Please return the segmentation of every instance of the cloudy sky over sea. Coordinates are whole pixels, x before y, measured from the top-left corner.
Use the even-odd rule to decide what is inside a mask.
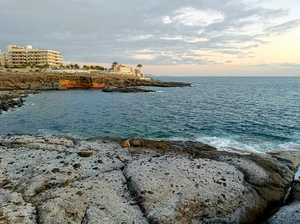
[[[127,65],[135,66],[140,63],[144,65],[143,69],[145,73],[173,75],[281,75],[300,75],[300,0],[150,0],[25,0],[0,0],[0,49],[6,51],[6,45],[31,45],[35,47],[60,51],[67,63],[96,64],[107,66],[114,61]]]

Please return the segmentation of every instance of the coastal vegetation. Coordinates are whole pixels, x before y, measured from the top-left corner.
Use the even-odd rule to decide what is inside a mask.
[[[140,71],[143,66],[142,64],[138,64],[137,66],[139,69]]]

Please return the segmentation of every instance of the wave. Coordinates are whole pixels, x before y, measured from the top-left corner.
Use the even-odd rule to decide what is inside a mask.
[[[211,145],[215,147],[219,150],[222,151],[226,151],[245,152],[264,153],[270,151],[289,151],[300,150],[300,146],[299,142],[287,142],[283,143],[273,142],[262,142],[258,143],[253,141],[254,142],[245,142],[237,140],[231,137],[213,137],[203,136],[205,137],[201,137],[197,138],[197,142],[198,141]]]

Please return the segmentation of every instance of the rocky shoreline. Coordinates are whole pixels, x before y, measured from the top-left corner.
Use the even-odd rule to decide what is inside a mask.
[[[35,94],[39,93],[39,91],[31,90],[17,90],[15,91],[4,91],[0,92],[0,113],[1,115],[3,111],[8,111],[9,109],[14,108],[21,107],[24,103],[24,97],[25,99],[28,95],[29,94]]]
[[[126,140],[114,139],[87,139],[83,140],[60,136],[2,135],[0,141],[0,223],[275,223],[295,223],[288,220],[299,221],[299,178],[294,179],[294,175],[300,164],[300,151],[295,151],[245,155],[218,151],[213,147],[199,142],[183,141],[157,141],[135,138]],[[284,203],[285,196],[293,182],[292,190]]]
[[[143,89],[136,87],[119,86],[105,86],[102,90],[102,92],[114,92],[125,93],[129,93],[146,92],[154,92],[156,91]]]
[[[142,80],[138,78],[133,76],[111,75],[100,75],[102,74],[94,75],[70,74],[42,73],[0,73],[0,90],[57,90],[80,89],[103,89],[106,87],[115,87],[132,88],[142,86],[169,87],[184,87],[191,86],[191,83],[173,82],[164,82],[157,80]]]

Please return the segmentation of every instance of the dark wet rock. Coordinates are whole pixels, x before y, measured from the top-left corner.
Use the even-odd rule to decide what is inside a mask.
[[[293,224],[300,223],[300,201],[295,201],[283,207],[274,215],[268,221],[269,224]]]
[[[274,214],[268,221],[268,223],[273,224],[289,224],[300,223],[300,181],[298,177],[297,178],[292,184],[288,197],[284,206],[279,209],[279,211]]]
[[[101,91],[106,92],[113,92],[128,93],[145,92],[154,92],[156,91],[143,89],[136,87],[119,86],[105,86],[105,88]]]
[[[139,137],[135,137],[137,138],[133,138],[129,140],[130,144],[130,146],[137,147],[143,147],[144,145],[145,144],[143,139]]]
[[[0,92],[0,114],[4,111],[8,111],[9,109],[23,106],[24,102],[24,97],[25,99],[28,95],[29,94],[36,94],[40,92],[36,91],[24,90],[19,90],[17,91],[8,91]]]

